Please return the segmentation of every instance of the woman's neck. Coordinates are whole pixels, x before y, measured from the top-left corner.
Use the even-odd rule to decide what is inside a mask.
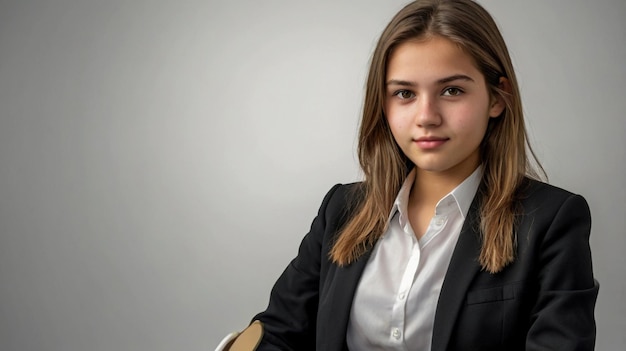
[[[433,172],[417,169],[415,179],[410,192],[410,202],[414,204],[422,204],[430,207],[434,207],[438,201],[453,190],[475,171],[478,165],[474,167],[465,169],[463,172]]]

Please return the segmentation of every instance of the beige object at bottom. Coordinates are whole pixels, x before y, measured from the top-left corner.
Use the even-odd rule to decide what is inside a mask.
[[[263,335],[263,324],[259,321],[255,321],[240,333],[233,333],[228,336],[221,342],[216,351],[255,351],[261,340]]]

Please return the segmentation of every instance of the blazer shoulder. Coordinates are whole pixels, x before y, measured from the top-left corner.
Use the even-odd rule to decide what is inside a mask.
[[[362,182],[353,182],[355,183],[343,184],[338,184],[333,187],[326,196],[325,201],[326,204],[325,209],[325,215],[330,218],[338,217],[345,217],[350,215],[358,206],[364,197],[364,190]]]
[[[537,180],[529,178],[525,178],[519,189],[518,195],[520,200],[523,202],[536,202],[538,201],[543,202],[547,201],[550,202],[561,203],[572,197],[584,198],[580,195],[559,187]]]
[[[554,217],[561,211],[565,215],[582,215],[586,217],[591,217],[589,205],[584,197],[580,195],[550,184],[537,180],[526,178],[518,193],[518,198],[525,214],[532,214],[538,217],[538,212],[544,214],[540,217]]]

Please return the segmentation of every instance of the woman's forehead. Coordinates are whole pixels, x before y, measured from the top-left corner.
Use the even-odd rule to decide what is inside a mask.
[[[398,45],[390,54],[387,64],[386,77],[386,82],[393,81],[408,81],[418,85],[423,84],[434,84],[453,76],[466,77],[477,82],[482,75],[477,68],[472,57],[457,44],[445,38],[436,36],[425,39],[410,40]]]

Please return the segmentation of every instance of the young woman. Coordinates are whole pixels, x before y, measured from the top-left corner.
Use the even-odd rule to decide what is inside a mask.
[[[595,341],[594,307],[599,287],[593,277],[589,244],[590,216],[588,205],[582,197],[538,181],[541,171],[527,142],[519,90],[507,48],[492,18],[481,6],[469,0],[418,0],[403,8],[386,27],[373,54],[367,85],[358,152],[365,179],[362,183],[334,186],[327,194],[309,232],[303,240],[296,258],[290,263],[273,288],[267,310],[255,316],[265,330],[257,350],[436,350],[593,350]]]

